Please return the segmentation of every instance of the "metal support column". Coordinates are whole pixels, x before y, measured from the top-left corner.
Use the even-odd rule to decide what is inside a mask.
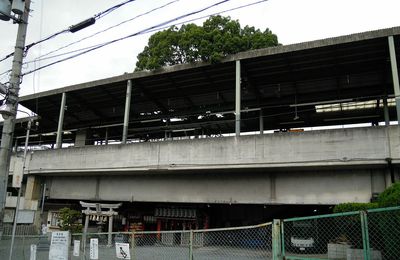
[[[235,87],[235,131],[236,137],[239,137],[240,135],[241,112],[241,67],[240,60],[237,60],[236,63],[236,68]]]
[[[109,132],[108,127],[106,127],[105,132],[105,145],[108,145],[109,138],[108,134],[109,136]]]
[[[396,56],[394,39],[393,35],[388,37],[389,49],[390,57],[392,74],[393,84],[394,91],[396,104],[397,117],[398,125],[400,121],[400,90],[399,83],[398,70]]]
[[[389,126],[390,125],[390,121],[389,112],[387,98],[384,98],[383,101],[384,117],[385,122],[385,126]]]
[[[282,220],[274,219],[272,223],[272,259],[275,260],[282,260],[285,254],[284,245],[283,232],[281,232],[283,224]]]
[[[62,147],[62,140],[63,124],[65,111],[66,97],[66,92],[62,93],[62,97],[61,101],[60,110],[59,116],[57,133],[56,142],[56,149],[58,149]]]
[[[264,122],[263,111],[260,107],[259,118],[259,122],[260,134],[262,135],[264,131]]]
[[[126,100],[124,116],[123,132],[122,141],[123,144],[126,144],[127,140],[128,130],[129,122],[129,118],[131,99],[132,85],[132,81],[130,80],[129,79],[127,83]]]

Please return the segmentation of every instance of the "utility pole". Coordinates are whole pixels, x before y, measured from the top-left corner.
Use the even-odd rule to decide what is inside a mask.
[[[5,104],[9,106],[11,114],[7,116],[4,121],[1,139],[0,154],[0,238],[3,236],[3,223],[5,204],[8,179],[8,175],[11,153],[14,128],[16,115],[18,104],[18,97],[20,86],[22,65],[24,53],[26,35],[31,1],[29,0],[25,0],[25,7],[18,26],[18,30],[12,66],[12,71],[10,81],[10,86],[8,90],[9,94]]]

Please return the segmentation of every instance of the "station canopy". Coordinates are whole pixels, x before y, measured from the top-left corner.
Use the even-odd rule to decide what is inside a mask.
[[[314,41],[250,51],[229,56],[217,64],[198,63],[172,66],[149,72],[136,72],[20,97],[20,104],[37,114],[40,119],[39,124],[32,133],[44,142],[55,142],[55,137],[50,137],[57,129],[62,93],[66,93],[66,108],[63,129],[70,134],[70,138],[64,138],[64,142],[73,141],[74,133],[80,129],[90,130],[91,138],[101,140],[107,135],[109,139],[121,140],[127,84],[127,80],[132,80],[132,94],[128,137],[135,139],[162,138],[169,132],[172,136],[187,135],[218,135],[235,132],[235,60],[241,60],[241,132],[259,131],[260,116],[263,116],[264,130],[295,129],[307,127],[361,123],[376,123],[384,121],[383,103],[388,101],[390,120],[396,120],[393,85],[388,40],[388,36],[394,36],[398,63],[400,54],[400,27],[391,28]],[[17,122],[15,136],[25,136],[25,124]]]

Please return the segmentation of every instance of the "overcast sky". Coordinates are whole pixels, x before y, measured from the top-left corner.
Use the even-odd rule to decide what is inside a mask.
[[[399,26],[400,22],[398,13],[400,9],[400,0],[270,0],[260,4],[224,14],[239,20],[242,26],[249,25],[262,29],[268,28],[278,35],[279,43],[288,44],[325,38],[390,27]],[[148,38],[151,34],[145,34],[105,47],[82,56],[50,67],[24,77],[20,93],[24,95],[122,74],[134,70],[137,54],[142,51],[147,42]],[[32,12],[29,21],[27,43],[31,43],[68,27],[125,0],[35,0],[31,5]],[[130,34],[220,1],[221,0],[179,0],[163,9],[132,21],[107,32],[58,52],[61,53],[89,46]],[[24,61],[31,61],[40,55],[48,52],[154,8],[172,1],[173,0],[137,0],[126,5],[97,21],[95,25],[74,34],[68,33],[59,36],[40,45],[34,46],[29,52]],[[17,29],[17,25],[7,22],[0,21],[0,58],[13,51]],[[232,0],[226,3],[190,18],[198,17],[253,2],[258,0]],[[49,61],[41,61],[24,66],[23,72],[45,64]],[[11,60],[0,63],[0,73],[11,68]],[[8,81],[8,75],[0,75],[0,82],[4,83]],[[195,22],[201,24],[203,20]]]

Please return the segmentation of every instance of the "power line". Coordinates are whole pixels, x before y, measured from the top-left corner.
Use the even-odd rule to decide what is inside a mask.
[[[173,0],[161,6],[155,8],[143,13],[114,25],[102,30],[73,42],[54,50],[40,56],[31,61],[27,62],[28,64],[37,61],[41,61],[47,59],[49,59],[61,56],[71,53],[71,52],[69,52],[45,58],[41,58],[51,54],[71,46],[93,37],[97,35],[105,32],[114,28],[143,16],[147,15],[155,11],[159,10],[168,6],[180,0]],[[71,51],[73,52],[80,51],[78,50],[74,51]]]
[[[162,6],[151,10],[147,12],[124,21],[120,23],[93,34],[89,36],[61,47],[55,50],[49,52],[38,57],[34,60],[25,63],[32,63],[36,61],[40,61],[66,55],[75,52],[97,46],[97,45],[76,50],[56,55],[41,59],[43,57],[58,51],[64,49],[89,38],[125,23],[132,20],[149,13],[153,11],[164,7],[174,2],[180,0],[176,0],[166,4]],[[206,18],[210,16],[218,15],[220,14],[237,10],[264,2],[269,0],[261,0],[255,2],[239,6],[218,12],[203,16],[187,20],[171,25],[160,27],[144,32],[145,33],[149,33],[157,31],[168,28],[171,26],[175,26],[199,20]]]
[[[135,1],[137,0],[128,0],[119,4],[109,8],[95,15],[94,16],[79,23],[68,27],[68,28],[64,29],[49,36],[36,42],[31,43],[25,46],[24,50],[25,54],[25,56],[28,50],[34,46],[54,38],[61,34],[68,32],[76,32],[91,25],[95,23],[95,20],[99,19],[103,17],[121,7],[131,2]],[[4,57],[4,58],[0,59],[0,62],[6,60],[14,55],[14,52],[13,52]]]
[[[134,0],[128,0],[126,1],[121,3],[107,9],[95,15],[93,18],[98,19],[99,19],[105,16],[119,8],[131,2],[136,1]]]
[[[63,59],[53,62],[27,72],[23,73],[23,76],[48,67],[74,58],[90,52],[103,47],[111,44],[117,42],[139,35],[159,30],[162,28],[170,27],[172,22],[179,20],[184,18],[204,11],[229,1],[231,0],[224,0],[206,7],[202,9],[185,14],[169,20],[167,21],[140,31],[126,36],[96,45],[86,48],[90,48],[89,49]],[[215,13],[218,14],[231,10],[235,10],[264,2],[269,0],[262,0],[253,3]],[[211,15],[206,16],[189,20],[187,21],[191,21],[205,18]],[[76,50],[75,52],[80,50]],[[181,22],[184,23],[186,22]]]

